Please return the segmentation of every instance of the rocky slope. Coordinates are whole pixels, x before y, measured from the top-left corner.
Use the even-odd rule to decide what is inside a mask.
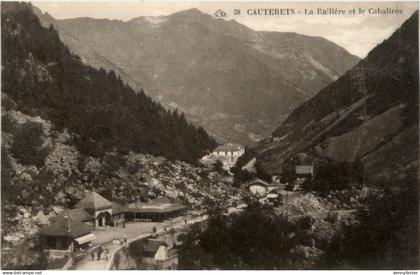
[[[63,46],[54,30],[42,28],[27,3],[2,3],[2,126],[1,175],[2,251],[12,257],[2,257],[3,267],[7,258],[12,261],[5,264],[10,268],[41,268],[25,253],[25,260],[20,261],[13,255],[21,255],[21,250],[10,251],[12,247],[36,253],[37,246],[35,237],[40,226],[48,222],[48,217],[57,213],[57,207],[71,207],[82,198],[84,190],[94,190],[109,199],[124,204],[140,200],[145,201],[158,197],[166,197],[182,201],[192,209],[204,209],[206,200],[227,203],[239,198],[238,190],[231,188],[231,177],[204,167],[198,167],[175,158],[152,155],[146,150],[122,150],[117,146],[101,147],[98,154],[91,150],[104,141],[89,138],[78,142],[85,133],[75,126],[85,125],[89,121],[105,130],[107,122],[117,123],[116,129],[120,134],[126,131],[133,132],[132,124],[126,122],[133,118],[145,127],[142,135],[136,135],[136,144],[144,143],[149,148],[157,145],[168,153],[171,145],[159,144],[160,137],[167,135],[169,141],[182,142],[184,134],[192,139],[186,143],[199,144],[200,140],[193,133],[198,131],[206,135],[204,131],[188,125],[181,115],[168,113],[161,107],[143,95],[141,104],[136,106],[146,112],[141,115],[126,113],[131,108],[129,101],[136,97],[134,91],[110,73],[100,72],[83,64]],[[170,116],[180,121],[171,126],[172,134],[161,127],[158,135],[155,131],[153,141],[141,140],[148,133],[153,133],[153,125],[159,126],[159,120],[167,121]],[[125,143],[128,136],[123,140],[104,130],[98,137],[121,144]],[[107,87],[116,92],[112,101],[103,104]],[[85,81],[91,83],[83,89],[79,87]],[[157,121],[147,121],[153,116],[160,117]],[[90,97],[89,104],[83,105],[86,96]],[[185,153],[189,149],[174,145]],[[101,83],[105,86],[99,88],[93,83]],[[79,120],[81,114],[91,114]],[[111,102],[119,102],[119,106],[113,106]],[[124,88],[119,92],[119,82]],[[32,238],[31,245],[25,242]],[[128,102],[123,98],[130,95]],[[99,114],[98,110],[106,111]]]
[[[418,92],[419,88],[418,77],[418,12],[416,12],[389,38],[372,50],[367,57],[349,71],[298,108],[274,131],[272,139],[261,142],[258,147],[258,161],[267,173],[275,173],[284,161],[297,152],[305,151],[319,158],[326,158],[336,161],[355,162],[359,161],[363,163],[365,180],[372,182],[386,182],[404,175],[407,170],[417,167],[418,149]]]
[[[231,187],[232,178],[203,167],[195,167],[182,161],[171,161],[164,158],[150,155],[132,153],[121,155],[114,152],[105,153],[103,159],[82,155],[72,143],[76,134],[57,130],[51,122],[38,117],[29,116],[13,108],[14,104],[6,95],[2,95],[2,127],[2,226],[2,267],[14,269],[29,268],[44,269],[41,263],[37,235],[39,229],[49,223],[49,218],[59,213],[65,207],[71,207],[82,198],[85,190],[95,190],[109,199],[124,204],[138,200],[145,201],[158,197],[166,197],[182,201],[192,209],[203,210],[208,201],[218,201],[226,205],[241,198],[240,191]],[[27,134],[29,152],[33,154],[36,165],[26,163],[17,158],[18,152],[14,149],[22,132]],[[32,139],[41,140],[32,144]]]
[[[157,100],[172,108],[177,108],[185,112],[190,120],[202,126],[221,141],[233,141],[243,143],[251,143],[270,133],[293,109],[340,76],[357,62],[358,58],[336,45],[322,38],[310,37],[292,33],[256,32],[236,22],[213,18],[196,9],[192,9],[161,17],[139,17],[126,22],[115,20],[103,20],[88,18],[57,20],[48,15],[36,10],[41,21],[45,26],[53,24],[66,44],[76,53],[93,66],[115,68],[127,82],[142,87]]]
[[[161,157],[130,152],[126,155],[121,155],[114,152],[108,152],[101,158],[82,155],[72,143],[75,134],[64,131],[57,131],[51,122],[38,117],[29,116],[14,109],[3,110],[2,118],[3,123],[7,125],[2,132],[2,238],[4,246],[20,244],[25,238],[35,235],[41,225],[48,223],[48,217],[56,214],[61,207],[71,207],[84,196],[84,190],[94,190],[111,200],[124,204],[138,200],[145,201],[158,197],[166,197],[182,201],[193,209],[204,209],[206,201],[218,201],[229,204],[232,200],[240,200],[239,191],[231,187],[231,177],[203,167],[195,167],[182,161],[171,161]],[[38,133],[32,132],[34,136],[38,134],[41,141],[36,151],[41,153],[36,154],[37,165],[26,164],[18,159],[13,148],[19,134],[24,129],[35,129],[42,129]],[[2,102],[11,101],[7,97],[3,96]]]

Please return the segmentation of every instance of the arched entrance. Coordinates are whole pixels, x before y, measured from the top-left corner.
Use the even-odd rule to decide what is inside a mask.
[[[106,226],[111,224],[111,214],[107,212],[102,212],[98,214],[96,218],[97,222],[97,226],[102,227]]]

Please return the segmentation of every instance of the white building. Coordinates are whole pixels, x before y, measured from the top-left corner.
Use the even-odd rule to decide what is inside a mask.
[[[212,155],[216,156],[223,164],[223,168],[226,170],[230,170],[230,168],[234,167],[238,158],[244,154],[245,153],[245,149],[242,145],[238,144],[229,143],[218,146],[212,153]]]

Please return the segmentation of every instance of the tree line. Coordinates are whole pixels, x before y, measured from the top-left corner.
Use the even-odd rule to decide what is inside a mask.
[[[38,19],[33,13],[30,5],[25,3],[2,3],[2,92],[10,96],[17,104],[20,111],[29,115],[36,116],[52,121],[57,128],[66,128],[74,133],[74,143],[82,154],[100,157],[104,152],[116,150],[124,154],[131,151],[163,156],[169,159],[177,159],[194,163],[209,150],[215,147],[216,143],[203,128],[194,126],[187,121],[184,115],[174,111],[165,110],[160,104],[154,101],[142,91],[136,91],[126,84],[112,71],[98,70],[86,65],[61,42],[58,34],[52,25],[48,28],[41,27]]]

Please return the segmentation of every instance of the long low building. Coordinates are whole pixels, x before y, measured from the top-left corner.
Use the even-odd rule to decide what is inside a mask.
[[[41,230],[41,236],[44,242],[44,248],[51,251],[56,251],[71,252],[86,248],[95,237],[93,230],[100,227],[124,225],[127,220],[135,221],[139,220],[156,221],[160,221],[181,215],[187,208],[187,207],[179,203],[172,202],[171,200],[164,198],[159,198],[146,203],[140,202],[132,203],[124,206],[115,202],[108,201],[96,192],[90,192],[87,196],[77,203],[73,209],[65,209],[61,214],[50,219],[51,224]]]
[[[165,220],[165,219],[178,216],[184,212],[187,208],[186,206],[176,203],[175,203],[168,199],[162,198],[150,201],[146,203],[141,202],[137,202],[129,204],[126,208],[126,220],[134,220],[138,219],[142,220],[161,221]]]

